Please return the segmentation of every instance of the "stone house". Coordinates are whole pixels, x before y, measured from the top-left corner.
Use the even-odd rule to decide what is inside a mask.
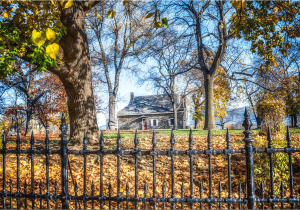
[[[128,105],[117,113],[118,125],[118,130],[135,130],[164,129],[172,129],[174,124],[173,113],[173,108],[171,103],[169,99],[166,95],[154,95],[140,96],[134,97],[134,93],[130,93],[130,101]],[[180,129],[188,127],[188,114],[186,108],[186,104],[182,104],[182,106],[178,109],[177,113],[178,127]]]

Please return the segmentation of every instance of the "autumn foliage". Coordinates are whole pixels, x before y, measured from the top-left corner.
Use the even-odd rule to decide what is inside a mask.
[[[228,197],[228,173],[227,168],[228,166],[227,155],[220,155],[213,155],[212,159],[213,173],[213,196],[218,198],[219,194],[218,187],[220,180],[223,188],[222,198]],[[181,197],[181,183],[184,182],[184,198],[190,197],[190,164],[188,155],[177,155],[175,159],[175,193],[176,197]],[[200,198],[200,191],[199,187],[201,179],[203,183],[203,198],[207,198],[209,194],[208,158],[207,155],[195,155],[193,168],[194,170],[194,196]],[[159,155],[156,160],[157,176],[156,180],[157,190],[157,196],[162,198],[162,185],[164,180],[166,187],[166,197],[171,197],[172,190],[171,185],[171,157],[167,155]],[[152,183],[153,179],[152,156],[141,156],[138,161],[138,197],[144,197],[144,184],[147,183],[148,187],[148,192],[147,197],[151,197],[153,193]],[[135,178],[135,170],[134,157],[130,155],[125,155],[121,157],[121,186],[120,191],[122,196],[126,196],[126,183],[129,182],[129,196],[134,198]],[[116,196],[117,184],[117,159],[115,155],[104,155],[103,174],[104,186],[103,188],[104,196],[108,196],[109,191],[108,188],[110,182],[112,186],[111,196]],[[75,195],[73,180],[77,182],[78,188],[78,196],[83,195],[83,156],[79,155],[69,155],[70,166],[72,171],[72,176],[69,170],[69,189],[70,195]],[[87,162],[87,194],[91,196],[91,183],[94,182],[95,188],[95,195],[100,195],[100,175],[99,156],[95,155],[88,155]],[[241,182],[244,190],[245,188],[245,164],[244,155],[235,155],[232,158],[232,190],[234,198],[238,198],[238,183]],[[35,155],[34,162],[34,171],[35,175],[34,184],[34,188],[35,192],[40,192],[39,184],[41,179],[42,183],[43,194],[47,192],[46,184],[45,159],[44,155]],[[60,159],[59,155],[50,155],[49,161],[50,165],[50,193],[54,195],[54,185],[56,180],[58,184],[58,195],[61,191],[61,176]],[[29,194],[31,191],[31,165],[29,156],[25,155],[20,155],[20,192],[24,191],[24,182],[26,178]],[[6,155],[6,179],[8,183],[11,178],[13,185],[12,192],[16,192],[16,159],[15,155]],[[226,148],[227,144],[225,140],[225,135],[212,135],[213,149],[219,150]],[[175,150],[189,150],[188,136],[183,137],[175,136]],[[162,151],[170,149],[170,136],[157,136],[157,149]],[[139,150],[152,150],[152,135],[139,138]],[[194,149],[201,150],[207,149],[207,140],[206,136],[194,136]],[[231,135],[232,149],[244,149],[244,143],[242,141],[243,135]],[[132,137],[122,138],[121,145],[122,150],[133,150],[135,145]],[[35,135],[35,141],[36,143],[35,148],[39,150],[44,149],[44,135]],[[58,140],[58,135],[50,135],[50,149],[59,149]],[[104,149],[113,150],[116,148],[116,139],[106,139]],[[21,149],[30,149],[29,141],[31,137],[25,137],[21,136]],[[258,142],[254,142],[256,147],[264,147],[268,141],[260,136],[255,136]],[[276,186],[282,179],[279,177],[286,174],[285,170],[281,171],[276,165]],[[258,179],[268,172],[263,168],[259,168],[257,164],[256,168],[264,171],[255,170],[255,175]],[[265,196],[269,196],[269,176],[265,175],[264,179],[265,185]],[[8,138],[7,149],[15,149],[15,138]],[[293,146],[299,147],[299,135],[293,135]],[[300,179],[298,175],[300,171],[295,170],[294,183],[298,183]],[[294,188],[296,197],[299,197],[300,186],[295,184]],[[294,154],[295,161],[295,165],[299,164],[300,158],[299,154]],[[99,145],[94,146],[88,146],[88,150],[99,150]],[[284,196],[289,196],[289,187],[286,186]],[[52,199],[50,207],[55,209],[55,200]],[[95,200],[95,208],[100,208],[100,202]],[[0,164],[0,178],[3,179],[2,174],[3,166]],[[76,150],[83,148],[69,146],[69,149]],[[39,198],[35,203],[35,208],[39,208]],[[104,208],[108,209],[108,201],[104,201]],[[116,202],[112,202],[112,209],[117,208]],[[27,198],[28,208],[31,208],[31,201]],[[135,208],[133,203],[129,201],[129,208]],[[74,201],[70,201],[70,207],[74,209]],[[87,208],[91,208],[91,201],[87,201]],[[122,202],[121,208],[126,208],[126,202]],[[21,202],[21,207],[23,207],[25,201],[22,197]],[[16,200],[13,198],[13,207],[16,208]],[[78,207],[83,207],[83,202],[79,201]],[[140,203],[139,208],[144,209],[144,203]],[[162,203],[158,203],[157,208],[162,209]],[[196,203],[194,208],[200,208],[200,204]],[[43,208],[46,208],[46,201],[43,200]],[[171,208],[171,204],[166,203],[166,208]],[[184,204],[184,208],[190,208],[189,204]],[[10,202],[8,198],[7,203],[7,208],[9,208]],[[176,204],[176,209],[181,208],[180,204]],[[281,146],[287,145],[283,139]],[[218,208],[218,204],[214,204],[212,208]],[[233,208],[238,208],[238,204],[233,204]],[[148,203],[148,207],[150,210],[153,206]],[[9,191],[9,185],[7,184],[5,189]],[[58,200],[58,209],[62,205]],[[224,203],[222,208],[229,208]],[[208,208],[208,204],[204,204],[204,208]],[[265,161],[268,157],[258,160]],[[287,186],[289,183],[284,179]]]

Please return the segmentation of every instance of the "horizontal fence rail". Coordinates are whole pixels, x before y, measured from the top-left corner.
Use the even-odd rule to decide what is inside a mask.
[[[264,149],[259,149],[253,148],[253,141],[251,127],[252,126],[247,109],[244,114],[245,118],[243,125],[245,128],[244,135],[245,149],[232,149],[229,131],[227,129],[226,139],[227,145],[226,149],[216,150],[212,149],[212,138],[210,130],[208,131],[207,142],[208,146],[206,150],[199,150],[193,149],[193,136],[191,130],[189,136],[189,149],[182,151],[175,150],[175,140],[173,130],[170,139],[171,148],[166,151],[161,151],[157,149],[157,143],[155,131],[153,132],[152,143],[152,149],[144,151],[139,149],[139,141],[137,131],[134,140],[134,149],[130,151],[122,150],[120,133],[118,133],[117,142],[117,146],[115,150],[105,150],[103,133],[101,133],[99,144],[99,150],[87,150],[87,137],[85,132],[83,140],[83,150],[71,150],[68,148],[67,133],[68,128],[65,122],[64,114],[62,114],[62,122],[60,127],[61,133],[60,150],[52,150],[48,147],[50,142],[47,131],[45,142],[45,149],[39,151],[35,147],[34,135],[31,136],[30,144],[31,148],[23,151],[20,147],[20,139],[19,132],[17,133],[16,146],[16,150],[8,150],[5,132],[3,135],[1,155],[3,160],[2,189],[0,196],[2,199],[3,210],[7,205],[8,198],[12,209],[13,199],[17,203],[16,207],[20,210],[20,199],[25,198],[25,206],[21,207],[27,209],[27,200],[31,201],[32,208],[38,202],[41,209],[43,206],[43,202],[47,202],[47,208],[50,209],[50,201],[54,200],[56,209],[61,207],[57,205],[60,199],[62,209],[69,209],[69,202],[74,200],[75,208],[87,208],[87,202],[91,200],[93,210],[95,207],[95,202],[100,202],[100,208],[103,209],[105,203],[112,207],[112,201],[117,202],[117,208],[120,209],[122,202],[128,210],[130,201],[135,204],[135,209],[138,209],[140,203],[144,203],[145,210],[150,202],[155,210],[158,203],[162,203],[165,210],[166,203],[170,203],[173,210],[176,204],[180,204],[183,210],[184,204],[188,204],[192,210],[195,204],[200,204],[200,209],[204,208],[203,204],[208,204],[208,208],[212,210],[213,204],[217,204],[221,210],[223,203],[227,204],[227,209],[232,209],[234,204],[238,205],[240,210],[246,203],[248,209],[256,209],[258,203],[264,210],[266,202],[270,204],[273,210],[276,204],[280,204],[283,210],[285,202],[289,204],[291,209],[295,209],[295,204],[300,202],[300,198],[295,197],[294,192],[294,184],[292,155],[296,152],[300,152],[300,148],[294,148],[291,143],[291,135],[288,127],[286,136],[287,144],[286,148],[274,148],[272,144],[272,138],[270,128],[268,131],[268,147]],[[287,153],[289,158],[290,188],[290,193],[289,197],[284,197],[284,187],[282,183],[280,188],[281,198],[275,197],[274,193],[273,156],[277,152]],[[270,160],[270,197],[266,198],[264,184],[262,181],[260,188],[262,194],[259,198],[255,193],[254,162],[254,153],[265,153],[269,154]],[[185,197],[184,192],[184,184],[182,181],[181,194],[180,198],[175,196],[175,184],[174,163],[176,155],[185,155],[189,156],[190,170],[190,193],[189,197]],[[220,180],[218,197],[213,197],[213,177],[212,156],[223,154],[227,156],[228,174],[227,187],[228,185],[228,197],[222,196],[222,185]],[[164,181],[161,189],[163,197],[157,197],[156,175],[157,157],[162,155],[171,157],[171,197],[165,198],[166,188]],[[238,198],[234,198],[232,187],[232,172],[231,159],[233,154],[244,154],[246,158],[246,192],[244,198],[242,198],[243,189],[240,182],[238,186]],[[208,194],[207,198],[203,198],[203,184],[201,179],[199,189],[200,193],[200,197],[195,197],[194,192],[194,170],[193,165],[194,157],[198,155],[206,155],[209,163],[208,172]],[[83,156],[83,194],[79,196],[77,182],[74,183],[75,194],[69,195],[68,176],[68,166],[71,170],[68,158],[70,154]],[[120,158],[126,155],[130,155],[134,157],[134,164],[135,168],[134,175],[134,188],[135,196],[129,198],[129,186],[128,181],[125,190],[127,196],[121,196],[120,165]],[[153,168],[153,180],[152,185],[153,193],[149,196],[147,183],[144,184],[144,197],[139,197],[138,188],[139,173],[138,172],[138,158],[142,156],[152,156]],[[108,196],[104,196],[103,171],[103,159],[105,155],[115,155],[117,159],[117,196],[112,196],[112,187],[109,183],[108,190]],[[100,163],[100,195],[95,195],[95,186],[93,181],[90,187],[92,193],[87,195],[87,155],[99,155]],[[49,170],[49,156],[54,154],[59,154],[61,162],[61,193],[58,193],[59,188],[55,180],[54,192],[50,193]],[[46,190],[43,189],[42,180],[40,180],[39,191],[35,191],[34,182],[34,159],[36,155],[44,155],[46,168]],[[31,163],[31,186],[27,186],[26,179],[21,192],[20,179],[20,154],[26,154],[30,157]],[[12,180],[7,180],[6,175],[6,156],[9,154],[15,154],[17,159],[16,192],[11,191],[13,190]],[[9,191],[6,191],[6,184],[9,184]],[[78,201],[83,201],[82,207]]]

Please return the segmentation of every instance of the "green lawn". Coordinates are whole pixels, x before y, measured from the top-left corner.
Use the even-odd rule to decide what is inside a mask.
[[[171,129],[156,129],[156,135],[159,136],[170,136],[171,134]],[[190,131],[189,129],[177,129],[179,130],[174,130],[174,135],[177,136],[188,136]],[[192,129],[192,134],[195,135],[207,135],[208,131],[207,130],[199,129]],[[226,129],[219,129],[217,130],[213,130],[211,131],[212,135],[225,135],[227,131]],[[125,131],[124,132],[120,131],[120,135],[122,138],[127,137],[133,137],[135,136],[135,132],[131,132]],[[117,132],[113,132],[115,133],[104,133],[104,137],[109,139],[116,138],[117,138]],[[243,135],[243,130],[229,130],[230,134],[233,135]],[[300,128],[292,128],[290,129],[291,135],[292,135],[300,133]],[[153,129],[152,131],[151,129],[151,134],[138,134],[139,137],[145,137],[152,136]],[[260,130],[258,129],[254,129],[252,134],[258,134]]]
[[[171,134],[171,129],[156,129],[156,135],[159,136],[170,136]],[[174,130],[174,135],[177,136],[188,136],[190,131],[189,129],[177,129],[179,130]],[[208,133],[208,131],[207,130],[199,129],[192,129],[192,134],[195,135],[207,135]],[[221,129],[217,130],[213,130],[211,131],[212,135],[222,135],[226,134],[227,130],[225,129]],[[129,131],[124,132],[120,131],[120,135],[122,138],[127,137],[133,137],[135,136],[134,132],[127,132]],[[117,138],[117,132],[113,132],[115,133],[104,133],[104,137],[109,139],[116,138]],[[231,135],[242,135],[243,130],[231,130],[229,131]],[[139,137],[143,137],[152,136],[153,129],[152,131],[151,129],[151,134],[138,134]],[[253,130],[253,133],[256,134],[260,131],[258,130]]]

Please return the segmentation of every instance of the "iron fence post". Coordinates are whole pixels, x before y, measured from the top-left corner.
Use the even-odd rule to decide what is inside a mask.
[[[254,172],[254,154],[253,145],[252,143],[254,140],[251,135],[252,135],[251,126],[253,125],[250,119],[250,117],[247,108],[245,108],[245,112],[244,115],[245,119],[242,124],[245,129],[243,132],[245,136],[246,137],[242,140],[245,142],[246,158],[246,177],[247,175],[246,183],[247,191],[248,209],[256,209],[255,187]]]
[[[67,139],[67,133],[68,127],[65,121],[64,113],[62,113],[60,131],[61,129],[61,133],[60,135],[61,139],[60,144],[61,166],[61,176],[62,196],[62,209],[69,209],[69,205],[68,196],[69,196],[68,191],[68,156],[67,151],[68,153],[68,148],[67,144],[70,142]]]

